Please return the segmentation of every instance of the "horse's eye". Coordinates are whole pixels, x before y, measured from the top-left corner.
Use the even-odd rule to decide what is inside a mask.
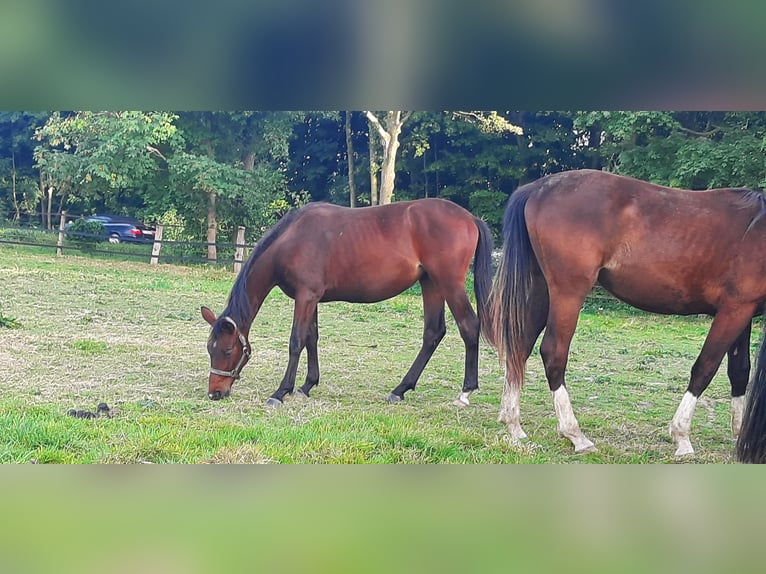
[[[229,357],[228,356],[232,355],[233,351],[233,348],[230,348],[224,351],[225,356]]]

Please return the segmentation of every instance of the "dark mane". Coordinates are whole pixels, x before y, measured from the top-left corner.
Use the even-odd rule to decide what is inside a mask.
[[[220,316],[228,316],[239,325],[249,322],[252,318],[253,308],[247,293],[247,281],[254,264],[258,259],[284,232],[307,207],[299,209],[293,209],[289,211],[274,225],[264,234],[253,250],[237,277],[229,295],[226,307]],[[217,336],[221,327],[221,322],[217,321],[210,336]]]

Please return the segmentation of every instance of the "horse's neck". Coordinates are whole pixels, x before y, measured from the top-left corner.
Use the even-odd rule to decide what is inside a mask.
[[[259,261],[255,261],[248,273],[246,283],[246,290],[250,302],[252,314],[247,319],[241,327],[243,331],[247,334],[264,301],[275,285],[273,269],[269,262],[269,258],[259,258]]]

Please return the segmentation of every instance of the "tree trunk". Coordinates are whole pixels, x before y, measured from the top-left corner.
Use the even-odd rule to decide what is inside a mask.
[[[385,128],[378,118],[370,111],[365,112],[369,121],[376,129],[382,143],[383,151],[383,158],[381,167],[380,190],[380,204],[386,204],[393,201],[395,185],[395,168],[396,156],[399,146],[399,139],[403,125],[410,116],[412,112],[392,111],[386,111]],[[372,134],[370,136],[372,144]]]
[[[15,162],[15,152],[12,152],[12,194],[14,210],[14,221],[18,221],[20,218],[20,210],[16,194],[17,180],[17,176]]]
[[[215,191],[211,191],[209,194],[209,199],[207,219],[207,257],[209,261],[216,262],[217,260],[217,252],[216,241],[217,233],[216,210],[216,200],[217,196]]]
[[[348,174],[350,203],[350,207],[356,207],[356,187],[354,177],[354,158],[351,123],[351,111],[345,111],[345,128],[347,151]]]
[[[399,146],[399,136],[401,129],[401,124],[396,123],[395,127],[389,126],[389,137],[385,143],[381,172],[380,189],[380,204],[388,204],[393,201],[395,184],[395,161]]]
[[[52,228],[51,212],[52,210],[52,199],[54,188],[50,185],[47,190],[48,200],[47,198],[46,221],[46,229],[51,230]]]
[[[209,190],[208,201],[207,228],[206,240],[207,242],[207,259],[212,262],[217,262],[217,244],[216,246],[217,234],[216,207],[217,194],[215,190]],[[208,158],[215,160],[215,152],[212,142],[208,141],[206,145]],[[247,159],[243,157],[243,163]]]
[[[67,194],[68,194],[68,185],[65,185],[61,191],[61,195],[57,212],[59,213],[63,212]]]
[[[591,159],[591,169],[595,169],[600,170],[602,166],[600,150],[601,146],[601,127],[597,125],[592,127],[591,127],[589,135],[589,145],[594,152]]]
[[[41,193],[40,196],[40,210],[41,220],[40,222],[43,227],[45,224],[45,205],[46,187],[44,183],[44,177],[43,172],[44,171],[40,170],[40,174],[39,185]]]
[[[377,139],[374,134],[373,125],[368,121],[369,128],[368,132],[369,150],[370,191],[370,202],[373,206],[378,204],[378,179],[377,181],[379,167],[377,161],[377,147],[376,143]]]
[[[254,171],[254,165],[256,156],[254,151],[247,151],[243,157],[243,169],[250,172]]]

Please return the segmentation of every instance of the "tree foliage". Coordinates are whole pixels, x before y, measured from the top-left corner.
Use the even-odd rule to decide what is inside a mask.
[[[588,112],[578,114],[575,125],[584,130],[595,129],[602,140],[602,156],[605,166],[611,170],[669,186],[696,189],[737,186],[760,188],[766,186],[766,114],[758,112]]]
[[[583,168],[604,169],[671,186],[695,189],[730,186],[763,187],[766,183],[766,112],[582,111],[512,111],[308,112],[209,111],[205,112],[72,111],[68,112],[0,112],[0,206],[6,219],[40,221],[41,211],[66,209],[75,214],[109,211],[178,224],[178,237],[204,238],[211,223],[230,240],[237,226],[246,225],[250,242],[288,209],[311,200],[350,204],[349,174],[352,170],[357,205],[369,205],[373,199],[372,180],[384,179],[395,188],[394,200],[434,197],[448,198],[484,217],[497,232],[508,196],[522,184],[554,172]],[[393,161],[384,165],[370,150],[371,144]]]
[[[44,125],[35,130],[34,138],[38,143],[34,151],[34,159],[47,187],[59,198],[58,210],[70,205],[80,207],[96,201],[115,206],[119,205],[121,192],[141,188],[166,159],[157,147],[173,144],[176,136],[175,114],[164,112],[93,112],[86,111],[70,113],[53,112]]]

